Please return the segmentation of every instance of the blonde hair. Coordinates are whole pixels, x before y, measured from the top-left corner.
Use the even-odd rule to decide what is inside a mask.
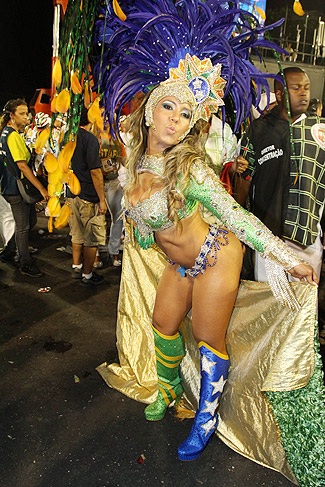
[[[169,148],[164,151],[165,165],[165,170],[162,180],[167,190],[168,204],[168,218],[177,226],[179,222],[177,211],[184,202],[184,192],[189,184],[190,180],[190,169],[194,162],[198,160],[205,161],[210,165],[210,159],[206,154],[204,148],[205,140],[204,135],[207,133],[208,123],[200,119],[194,126],[184,140],[176,145]],[[126,164],[129,174],[129,182],[125,189],[126,201],[129,201],[129,196],[132,191],[138,182],[137,165],[147,148],[148,132],[148,128],[145,124],[145,105],[151,93],[147,93],[138,109],[129,116],[129,130],[132,138],[131,145],[131,151]],[[157,176],[153,181],[150,189],[161,182],[161,178]]]

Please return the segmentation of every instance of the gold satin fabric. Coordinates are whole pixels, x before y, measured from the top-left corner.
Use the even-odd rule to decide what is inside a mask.
[[[279,440],[279,434],[264,391],[288,391],[303,387],[307,384],[314,371],[314,353],[313,346],[317,299],[317,288],[307,284],[290,283],[303,309],[296,312],[282,306],[273,296],[267,283],[242,281],[227,334],[227,347],[231,362],[229,376],[221,400],[219,411],[218,435],[222,441],[235,451],[260,464],[279,471],[293,482],[298,483],[287,462],[284,450]],[[167,260],[162,252],[152,248],[143,251],[138,245],[125,244],[122,275],[118,306],[117,337],[120,364],[102,364],[97,369],[107,384],[134,399],[147,403],[154,401],[157,393],[156,359],[150,321],[154,304],[157,285]],[[183,403],[189,408],[195,410],[198,404],[200,381],[199,350],[192,336],[190,314],[182,324],[181,329],[185,343],[186,354],[181,365],[182,384],[185,392]]]

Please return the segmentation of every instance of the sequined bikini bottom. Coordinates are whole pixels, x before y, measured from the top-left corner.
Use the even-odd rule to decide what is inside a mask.
[[[226,230],[218,228],[218,225],[212,224],[209,228],[209,233],[208,233],[192,268],[185,268],[184,266],[180,266],[177,270],[183,278],[187,276],[195,278],[198,274],[203,274],[207,266],[212,267],[216,264],[217,260],[217,253],[221,246],[225,246],[229,244],[229,241],[227,236],[228,232]],[[174,262],[168,259],[168,262],[173,265],[179,265]],[[211,265],[208,261],[208,256],[212,257],[212,262]]]

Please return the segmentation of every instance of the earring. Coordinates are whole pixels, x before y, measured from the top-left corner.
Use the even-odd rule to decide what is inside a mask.
[[[153,120],[153,117],[146,114],[145,117],[145,123],[146,127],[150,128],[151,126],[152,130],[156,130],[155,124]]]
[[[154,130],[155,132],[156,128],[154,124],[153,120],[151,120],[149,121],[146,117],[145,123],[146,127],[149,127],[147,128],[151,127],[152,129],[153,130]]]

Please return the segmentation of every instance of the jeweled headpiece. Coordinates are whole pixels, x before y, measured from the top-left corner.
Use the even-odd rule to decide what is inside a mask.
[[[68,4],[60,35],[61,39],[59,55],[64,71],[70,71],[71,58],[75,69],[81,71],[90,64],[89,58],[94,59],[94,52],[101,53],[97,63],[93,68],[94,90],[101,94],[101,102],[104,106],[105,116],[113,128],[115,112],[117,127],[122,109],[139,92],[147,93],[174,76],[185,77],[183,81],[187,86],[186,91],[191,100],[190,88],[194,89],[196,100],[195,116],[192,121],[213,111],[216,104],[214,97],[210,106],[210,96],[224,90],[222,113],[232,117],[231,125],[234,130],[238,129],[241,123],[249,114],[252,105],[258,106],[263,89],[268,94],[270,90],[266,78],[276,76],[263,73],[250,61],[252,53],[259,55],[258,48],[269,48],[286,53],[279,46],[263,38],[264,32],[278,26],[282,21],[267,27],[261,27],[256,17],[247,11],[240,8],[239,0],[226,1],[220,0],[91,0],[82,3],[72,0]],[[221,65],[220,82],[210,84],[209,97],[202,103],[199,95],[206,96],[207,84],[211,80],[202,73],[195,76],[191,86],[187,73],[195,74],[206,63],[211,63],[212,77],[216,74],[216,66]],[[77,121],[80,111],[80,91],[72,91],[70,111]],[[81,97],[89,98],[89,89],[82,89]],[[61,89],[65,88],[68,77],[63,77]],[[97,46],[92,53],[92,41]],[[71,130],[70,123],[67,134]]]
[[[107,1],[108,7],[100,9],[101,17],[97,22],[96,41],[102,45],[104,54],[94,69],[94,78],[100,80],[106,116],[112,126],[115,111],[118,120],[123,106],[139,92],[145,93],[160,85],[152,94],[146,112],[147,122],[152,125],[152,110],[157,102],[158,96],[176,90],[176,83],[184,87],[182,93],[192,105],[195,97],[195,109],[192,124],[201,117],[207,118],[219,105],[225,117],[225,105],[229,115],[233,117],[232,125],[234,130],[238,129],[241,123],[250,113],[251,106],[259,104],[262,91],[270,92],[267,79],[276,75],[262,73],[250,60],[251,53],[258,53],[257,48],[269,47],[284,52],[277,45],[263,38],[263,33],[280,24],[282,20],[268,27],[261,27],[255,16],[239,7],[239,0],[234,0],[229,3],[222,0],[139,0],[135,2],[119,0],[120,11],[115,13]]]
[[[189,127],[188,132],[200,118],[208,121],[212,112],[217,112],[220,106],[225,104],[222,99],[223,93],[223,89],[226,83],[220,76],[221,66],[220,64],[213,66],[210,59],[207,58],[202,61],[195,56],[191,56],[187,53],[184,59],[179,61],[178,68],[169,68],[169,78],[158,86],[151,94],[146,104],[145,111],[146,124],[155,129],[153,114],[155,108],[157,104],[163,97],[173,95],[182,103],[189,103],[192,108],[192,116]]]

